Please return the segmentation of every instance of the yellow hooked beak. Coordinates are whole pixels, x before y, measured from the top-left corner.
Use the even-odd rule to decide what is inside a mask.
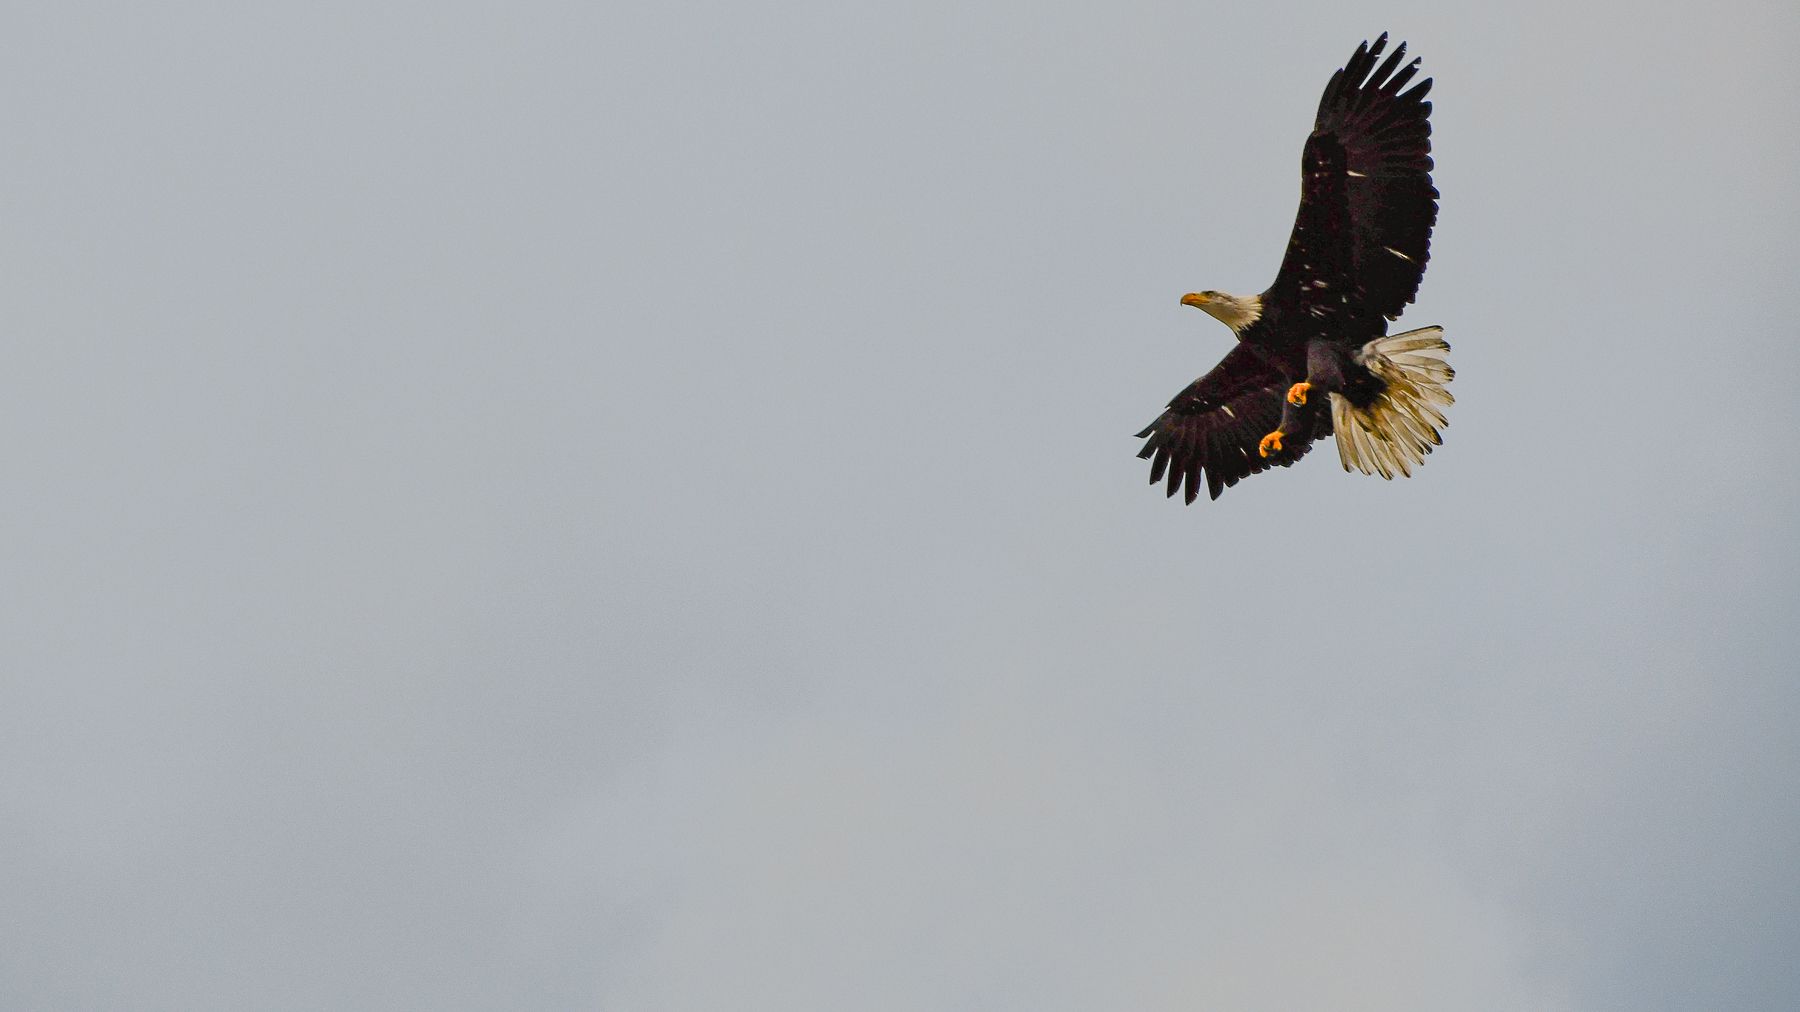
[[[1190,306],[1198,308],[1207,305],[1211,300],[1210,296],[1204,293],[1190,293],[1182,297],[1181,304],[1185,306]]]

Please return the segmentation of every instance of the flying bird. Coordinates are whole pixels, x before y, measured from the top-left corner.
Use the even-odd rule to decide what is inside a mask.
[[[1168,497],[1181,490],[1191,505],[1203,482],[1212,498],[1250,474],[1296,462],[1318,440],[1334,433],[1342,465],[1369,474],[1409,476],[1440,441],[1452,375],[1441,327],[1431,326],[1390,335],[1386,328],[1414,299],[1427,264],[1439,193],[1431,180],[1429,78],[1403,91],[1418,73],[1420,60],[1406,62],[1403,42],[1384,60],[1385,32],[1373,43],[1364,42],[1327,84],[1303,150],[1301,199],[1297,219],[1274,283],[1259,295],[1238,296],[1210,290],[1184,295],[1181,304],[1199,308],[1232,329],[1238,342],[1215,368],[1182,390],[1138,437],[1145,440],[1138,457],[1151,460],[1150,483],[1166,480]]]

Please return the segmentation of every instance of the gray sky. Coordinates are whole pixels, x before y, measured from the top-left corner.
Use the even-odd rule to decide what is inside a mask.
[[[628,1010],[1769,1009],[1800,1007],[1800,666],[1795,264],[1800,257],[1800,10],[1787,0],[1711,5],[1340,5],[825,3],[9,5],[0,38],[4,187],[0,674],[0,1008],[598,1008]],[[1187,509],[1150,488],[1131,433],[1230,346],[1225,328],[1176,302],[1194,288],[1258,291],[1271,279],[1294,214],[1299,150],[1321,87],[1358,41],[1385,28],[1408,40],[1433,77],[1442,217],[1421,299],[1402,323],[1445,325],[1459,374],[1447,445],[1409,482],[1342,474],[1331,450]]]

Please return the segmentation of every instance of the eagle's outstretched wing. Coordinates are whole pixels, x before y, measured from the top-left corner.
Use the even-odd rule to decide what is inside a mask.
[[[1166,478],[1168,496],[1185,489],[1185,502],[1192,503],[1198,495],[1203,477],[1211,499],[1242,478],[1274,466],[1286,466],[1303,457],[1313,440],[1332,433],[1330,412],[1314,411],[1312,433],[1287,435],[1283,451],[1266,458],[1258,454],[1259,440],[1279,426],[1288,382],[1251,347],[1239,343],[1213,369],[1179,393],[1159,417],[1136,436],[1147,439],[1137,457],[1152,460],[1150,484]]]
[[[1418,59],[1401,65],[1407,48],[1402,42],[1378,68],[1376,64],[1388,41],[1385,32],[1373,44],[1363,43],[1327,84],[1302,156],[1303,185],[1299,214],[1280,270],[1265,299],[1309,307],[1315,317],[1396,318],[1415,296],[1427,264],[1439,196],[1431,180],[1429,78],[1402,92],[1418,71]]]

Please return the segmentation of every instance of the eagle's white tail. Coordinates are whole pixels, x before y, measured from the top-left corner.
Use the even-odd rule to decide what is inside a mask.
[[[1439,429],[1448,424],[1441,410],[1455,401],[1445,387],[1455,374],[1446,361],[1449,345],[1443,340],[1441,327],[1433,326],[1379,338],[1365,344],[1354,358],[1384,382],[1385,388],[1367,408],[1357,408],[1339,394],[1331,394],[1331,408],[1338,450],[1345,470],[1356,469],[1390,479],[1396,474],[1408,477],[1441,440]]]

